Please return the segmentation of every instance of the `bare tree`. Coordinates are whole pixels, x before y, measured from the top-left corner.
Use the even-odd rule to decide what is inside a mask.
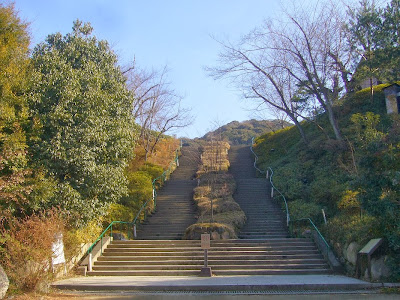
[[[168,133],[172,133],[176,129],[188,126],[193,122],[193,118],[190,114],[190,109],[181,107],[182,96],[178,95],[171,87],[171,85],[167,80],[168,69],[165,67],[160,70],[156,70],[148,71],[137,67],[133,65],[133,67],[129,67],[125,73],[129,89],[135,94],[135,102],[132,111],[136,121],[140,127],[140,136],[141,144],[145,151],[145,160],[148,160],[148,155],[153,153],[157,144],[164,135]]]
[[[304,140],[307,140],[298,119],[303,112],[297,96],[299,91],[308,95],[308,100],[315,99],[327,114],[336,139],[343,140],[334,112],[333,105],[349,86],[349,73],[347,67],[351,60],[351,56],[346,46],[341,11],[332,3],[320,2],[312,7],[302,6],[293,2],[290,10],[286,9],[280,20],[268,20],[259,28],[246,35],[236,46],[226,42],[220,42],[223,48],[218,67],[208,69],[215,78],[228,77],[240,88],[244,91],[245,97],[262,100],[270,107],[285,112],[298,128]]]
[[[293,86],[293,80],[288,71],[278,66],[277,65],[275,51],[268,49],[255,48],[253,43],[256,37],[254,32],[247,36],[236,46],[229,43],[220,42],[223,48],[223,52],[219,55],[219,67],[213,68],[208,68],[213,77],[217,79],[227,77],[231,79],[237,86],[243,90],[245,98],[249,99],[260,100],[274,111],[278,110],[284,112],[297,127],[304,141],[307,142],[306,136],[297,116],[297,104],[292,101],[294,97]]]

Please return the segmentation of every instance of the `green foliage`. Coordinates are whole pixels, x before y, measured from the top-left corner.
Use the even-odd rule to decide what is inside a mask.
[[[30,104],[35,119],[40,121],[38,140],[32,141],[31,147],[36,161],[47,169],[58,182],[58,191],[53,203],[78,216],[77,220],[85,222],[103,213],[110,203],[114,202],[127,193],[127,183],[124,172],[128,159],[132,156],[135,135],[134,124],[131,114],[133,96],[126,88],[124,76],[117,64],[117,58],[105,41],[100,41],[91,35],[92,30],[91,25],[76,21],[73,28],[73,32],[63,36],[59,33],[48,36],[45,42],[38,45],[33,52],[32,63],[34,71],[32,76]]]
[[[292,219],[300,217],[311,217],[319,227],[323,227],[332,244],[342,247],[353,241],[363,244],[372,238],[383,237],[387,243],[386,251],[393,261],[393,275],[398,273],[398,252],[400,248],[400,212],[399,208],[400,186],[400,117],[396,115],[387,115],[382,89],[387,85],[374,86],[374,97],[371,101],[368,89],[346,96],[341,105],[334,108],[341,115],[338,120],[343,128],[345,142],[327,140],[322,132],[316,131],[312,124],[304,124],[306,134],[312,139],[307,147],[302,147],[291,128],[261,136],[256,141],[255,149],[259,156],[260,167],[272,166],[274,170],[274,184],[281,190],[288,200],[289,209]],[[321,208],[326,212],[328,224],[323,226]],[[318,116],[322,121],[324,116]]]
[[[152,181],[153,181],[158,178],[164,173],[164,169],[160,166],[153,164],[149,162],[145,162],[145,163],[140,169],[139,167],[139,171],[143,171],[150,175]],[[163,182],[166,178],[160,178],[160,180],[158,180],[155,182],[155,186],[158,188],[162,186]]]
[[[363,218],[358,215],[349,216],[347,215],[338,215],[329,221],[328,225],[324,227],[324,231],[329,239],[342,244],[343,245],[347,245],[352,242],[356,242],[360,245],[366,244],[370,239],[375,238],[379,236],[379,231],[378,229],[379,223],[378,219],[372,216],[368,215],[363,215]]]
[[[264,133],[281,129],[284,127],[290,126],[290,123],[284,121],[276,120],[266,120],[258,121],[254,119],[242,122],[234,121],[222,126],[215,130],[206,134],[202,139],[209,140],[213,137],[222,140],[227,140],[231,144],[250,144],[253,137],[258,136]]]
[[[138,211],[143,204],[148,200],[152,198],[152,191],[153,191],[151,175],[146,172],[142,171],[137,171],[127,174],[128,184],[128,195],[121,199],[121,203],[131,209]]]
[[[125,221],[129,221],[133,220],[135,216],[134,212],[131,208],[121,204],[116,203],[112,203],[114,204],[111,204],[103,220],[104,225],[107,226],[113,221],[121,220]]]
[[[359,82],[365,79],[375,77],[382,81],[391,81],[398,80],[400,75],[398,68],[400,61],[400,46],[399,42],[400,30],[400,4],[398,0],[393,0],[388,3],[386,7],[380,9],[376,7],[374,1],[364,0],[360,2],[359,6],[354,9],[349,10],[349,18],[347,26],[350,38],[349,43],[358,56],[358,62],[357,70],[353,79]]]
[[[296,200],[288,203],[288,206],[292,221],[293,220],[297,220],[305,218],[310,218],[314,221],[321,221],[322,219],[322,215],[321,208],[318,204],[311,202],[307,202],[303,200]]]
[[[27,24],[21,21],[12,4],[8,5],[0,4],[0,115],[0,210],[8,209],[17,214],[22,212],[28,204],[27,198],[32,188],[32,183],[28,181],[32,172],[28,165],[26,134],[24,127],[26,125],[28,117],[28,112],[25,94],[26,82],[28,75],[28,59],[30,38],[27,29]]]

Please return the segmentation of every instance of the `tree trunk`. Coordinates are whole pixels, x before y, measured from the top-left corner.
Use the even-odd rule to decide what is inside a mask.
[[[326,105],[326,111],[327,111],[330,124],[334,132],[336,140],[341,141],[343,140],[336,118],[334,114],[332,106],[329,104],[330,105]]]
[[[296,118],[292,118],[292,119],[299,131],[303,141],[307,146],[309,142],[301,125],[297,120]]]

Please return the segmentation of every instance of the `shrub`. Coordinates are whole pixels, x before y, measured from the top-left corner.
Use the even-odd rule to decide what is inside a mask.
[[[291,218],[294,221],[300,219],[306,218],[310,218],[314,221],[312,222],[320,223],[322,220],[322,216],[321,207],[317,204],[311,202],[307,202],[303,200],[294,200],[296,201],[292,201],[288,202],[288,206]]]
[[[148,200],[152,197],[153,189],[151,176],[147,172],[141,171],[129,173],[127,177],[129,182],[128,185],[128,196],[123,198],[120,202],[124,205],[130,207],[135,210],[139,210],[142,205]]]
[[[146,162],[139,170],[139,171],[143,171],[150,175],[151,179],[153,180],[157,178],[163,174],[164,170],[161,166],[155,165],[149,162]]]
[[[368,215],[364,215],[362,218],[358,215],[349,216],[347,215],[338,215],[329,221],[327,225],[325,226],[324,231],[327,235],[328,238],[336,243],[339,243],[343,245],[348,244],[352,242],[356,242],[361,245],[366,244],[369,240],[378,236],[379,221],[375,217]]]
[[[115,203],[111,204],[109,209],[105,217],[104,216],[103,224],[104,226],[108,226],[112,221],[132,221],[135,216],[133,210],[128,207],[121,204]]]
[[[200,240],[201,234],[206,233],[210,234],[212,240],[227,239],[233,239],[237,238],[235,231],[232,226],[226,224],[218,223],[197,223],[192,225],[187,228],[185,232],[184,239]]]
[[[65,230],[64,235],[64,248],[66,260],[69,261],[74,257],[80,253],[81,251],[82,244],[91,243],[96,240],[103,230],[102,223],[101,225],[101,220],[93,220],[83,227]]]
[[[44,287],[43,285],[47,284],[51,277],[51,271],[50,264],[52,256],[52,245],[55,240],[55,235],[63,231],[63,223],[54,211],[46,215],[33,215],[23,219],[19,219],[12,217],[3,218],[1,223],[0,232],[0,257],[3,265],[12,285],[19,290],[28,291],[33,291]]]

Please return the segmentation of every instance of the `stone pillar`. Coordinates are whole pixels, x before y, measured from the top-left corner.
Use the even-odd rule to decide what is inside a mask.
[[[393,84],[383,89],[385,95],[385,99],[387,111],[388,114],[393,114],[393,113],[397,114],[399,113],[400,93],[400,85],[396,84]]]
[[[7,276],[1,265],[0,266],[0,299],[3,299],[6,294],[7,291],[9,286],[9,281]]]

